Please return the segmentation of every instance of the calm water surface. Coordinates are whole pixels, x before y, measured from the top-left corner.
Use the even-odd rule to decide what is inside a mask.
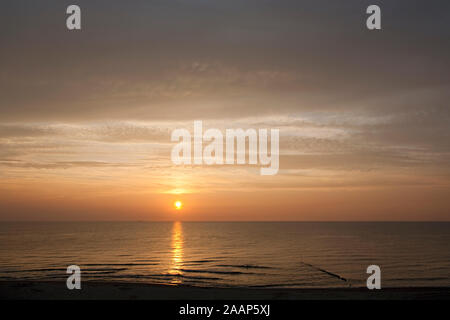
[[[215,287],[243,286],[248,287],[332,287],[365,286],[366,267],[372,264],[381,266],[383,287],[450,286],[450,223],[273,223],[251,222],[247,223],[125,222],[28,223],[0,223],[0,280],[66,280],[66,266],[76,264],[82,268],[82,282],[88,280],[143,282],[178,285],[180,284]]]

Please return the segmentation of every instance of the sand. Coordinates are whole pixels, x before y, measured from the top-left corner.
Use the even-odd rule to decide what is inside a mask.
[[[374,299],[378,300],[393,299],[415,299],[426,300],[440,299],[450,300],[450,288],[386,288],[379,290],[369,290],[365,288],[299,289],[264,289],[242,288],[203,288],[187,286],[174,286],[139,283],[99,282],[93,282],[87,281],[83,282],[81,290],[67,290],[65,282],[38,282],[16,281],[0,281],[0,299],[20,300],[25,299],[41,300],[66,299],[70,300],[77,299],[90,300],[94,299],[105,300],[115,299],[123,300],[244,300],[335,300]]]

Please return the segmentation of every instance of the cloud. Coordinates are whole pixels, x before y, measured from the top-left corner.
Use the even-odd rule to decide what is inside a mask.
[[[89,168],[112,167],[128,167],[133,166],[133,164],[125,163],[111,163],[95,161],[64,161],[52,163],[25,162],[18,160],[0,160],[0,166],[19,168],[38,169],[58,169],[83,168]]]
[[[442,14],[449,5],[446,1],[427,3],[406,1],[382,2],[384,27],[381,33],[370,33],[364,28],[365,9],[370,1],[354,1],[339,3],[332,1],[279,1],[276,6],[267,1],[232,1],[228,3],[200,1],[163,3],[138,1],[132,5],[115,1],[93,3],[82,1],[78,4],[86,11],[85,27],[81,33],[68,33],[61,21],[64,5],[55,6],[47,0],[27,7],[9,2],[6,7],[21,23],[10,29],[8,19],[0,21],[3,38],[9,44],[3,48],[0,59],[5,62],[0,73],[0,88],[2,92],[0,107],[3,121],[53,121],[154,120],[180,120],[228,118],[324,111],[370,110],[376,112],[394,111],[399,108],[393,100],[374,106],[370,102],[378,98],[450,84],[448,57],[450,53],[449,20]],[[424,101],[427,108],[444,102],[436,92]],[[38,10],[47,14],[34,15],[33,5]]]
[[[381,1],[383,30],[372,33],[365,28],[365,10],[371,0],[268,1],[264,0],[191,1],[91,1],[79,0],[83,19],[82,32],[67,32],[64,22],[65,3],[44,0],[37,2],[10,1],[1,6],[4,14],[0,22],[0,38],[3,44],[0,53],[0,174],[3,190],[37,190],[46,185],[48,194],[78,195],[103,193],[170,194],[176,189],[190,193],[255,192],[273,190],[276,197],[283,198],[279,190],[396,188],[407,200],[410,187],[430,188],[442,185],[447,194],[450,174],[450,116],[448,104],[450,100],[450,26],[448,1]],[[204,128],[280,128],[280,172],[269,181],[259,176],[257,168],[250,166],[174,167],[170,160],[172,129],[183,127],[192,130],[194,120],[203,120]]]

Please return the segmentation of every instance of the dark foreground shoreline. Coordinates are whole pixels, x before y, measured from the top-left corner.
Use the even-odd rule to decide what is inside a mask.
[[[203,288],[187,286],[174,286],[139,283],[105,282],[83,282],[81,290],[67,290],[65,282],[0,281],[0,299],[5,300],[123,300],[362,300],[450,300],[450,288],[446,287],[424,288],[386,288],[379,290],[369,290],[365,288],[331,288],[297,289],[274,289],[232,288]]]

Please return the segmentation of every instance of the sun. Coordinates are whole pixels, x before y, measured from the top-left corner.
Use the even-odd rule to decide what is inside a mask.
[[[182,208],[183,204],[181,201],[178,200],[174,202],[174,206],[176,210],[180,210]]]

